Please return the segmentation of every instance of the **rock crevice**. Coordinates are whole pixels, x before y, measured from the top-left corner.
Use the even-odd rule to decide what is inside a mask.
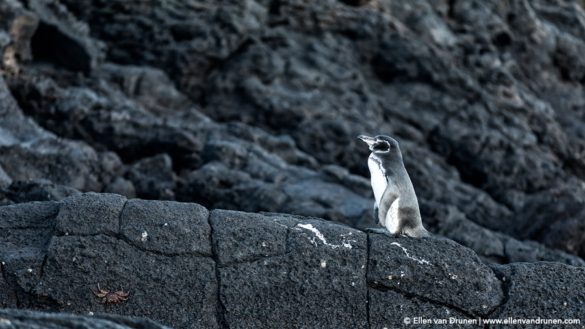
[[[229,324],[227,323],[225,315],[227,311],[225,305],[222,300],[221,293],[222,288],[220,271],[219,266],[219,258],[215,247],[214,230],[213,225],[211,221],[211,211],[207,217],[207,221],[210,228],[210,232],[209,239],[211,242],[211,254],[214,261],[215,271],[214,269],[215,278],[218,287],[216,296],[217,300],[216,311],[217,309],[217,320],[219,327],[224,328],[230,328]]]

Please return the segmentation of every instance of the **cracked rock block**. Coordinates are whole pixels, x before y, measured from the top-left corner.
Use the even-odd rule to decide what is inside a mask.
[[[42,278],[32,293],[51,302],[46,307],[75,313],[104,312],[122,315],[145,316],[177,328],[217,328],[216,318],[217,292],[218,287],[215,277],[215,265],[212,258],[189,255],[171,256],[144,250],[121,239],[101,234],[93,236],[61,236],[53,238],[48,254]],[[131,293],[127,301],[114,305],[105,305],[93,294],[99,284],[102,289],[113,291],[120,289]]]
[[[28,294],[38,281],[47,246],[52,236],[54,221],[59,209],[58,203],[48,202],[44,203],[33,203],[0,207],[0,266],[1,270],[0,283],[0,307],[17,307],[29,302]]]
[[[574,328],[580,328],[585,320],[585,289],[582,284],[585,280],[585,268],[555,263],[516,263],[503,266],[493,265],[494,270],[501,278],[505,293],[507,298],[504,304],[489,317],[505,319],[509,317],[526,319],[533,318],[580,319],[581,325]],[[518,326],[493,326],[493,328],[542,328],[543,325],[520,325]]]
[[[56,230],[58,235],[68,234],[79,235],[89,235],[102,234],[115,235],[119,232],[120,215],[127,199],[121,195],[110,194],[86,193],[81,195],[72,197],[65,200],[57,218],[57,223]]]
[[[56,216],[59,210],[59,204],[55,202],[46,202],[42,203],[34,203],[11,205],[0,207],[0,260],[6,262],[10,259],[18,258],[19,251],[26,249],[45,249],[52,235]]]
[[[262,216],[230,211],[212,211],[211,222],[213,230],[213,241],[219,264],[220,297],[226,324],[231,328],[266,328],[285,327],[310,328],[317,324],[321,328],[338,328],[342,327],[367,328],[367,301],[365,275],[366,271],[366,234],[340,225],[285,215]]]
[[[42,308],[64,310],[74,312],[105,312],[141,316],[145,315],[180,328],[199,327],[212,328],[216,326],[217,285],[215,275],[215,262],[210,258],[201,255],[211,255],[209,236],[208,211],[199,205],[157,201],[127,200],[122,195],[87,193],[64,200],[56,219],[56,234],[52,239],[47,251],[40,255],[41,264],[46,253],[46,262],[42,271],[34,270],[35,280],[18,284],[36,298],[34,304]],[[114,308],[102,304],[92,291],[96,291],[98,283],[101,288],[112,291],[123,289],[130,292],[130,298]],[[14,271],[19,279],[26,279],[25,275],[19,275],[16,271],[26,271],[26,266],[17,263]]]
[[[103,329],[108,328],[129,329],[134,328],[139,329],[167,329],[167,327],[147,319],[117,316],[105,314],[91,315],[77,315],[62,313],[47,313],[24,310],[20,310],[8,309],[4,310],[0,309],[0,325],[7,325],[8,328],[22,329],[31,328],[45,328],[49,327],[55,329]]]
[[[500,283],[493,271],[482,262],[474,252],[450,240],[433,238],[425,239],[391,238],[385,235],[370,234],[368,284],[371,288],[383,291],[390,290],[414,297],[433,303],[446,306],[462,312],[471,317],[478,315],[484,315],[495,309],[503,299],[503,294]]]
[[[209,213],[207,209],[199,205],[191,203],[183,203],[168,201],[157,201],[131,200],[127,202],[121,217],[120,233],[126,240],[142,249],[168,255],[181,254],[187,254],[211,256],[210,227],[208,221]]]
[[[364,233],[335,223],[286,214],[258,214],[219,210],[209,211],[199,205],[166,201],[125,200],[122,196],[88,193],[59,202],[38,202],[0,207],[0,307],[24,307],[82,314],[106,312],[115,315],[145,316],[177,328],[265,328],[284,327],[307,328],[395,328],[403,326],[404,317],[449,318],[504,318],[508,317],[575,318],[585,320],[584,268],[549,262],[523,263],[488,267],[470,250],[450,240],[433,238],[424,239],[394,238],[384,235]],[[130,293],[129,300],[113,305],[104,305],[95,294],[98,284],[103,289],[114,291],[121,289]],[[121,230],[115,229],[119,218]]]
[[[369,288],[369,295],[370,323],[370,329],[395,328],[407,327],[411,325],[416,328],[423,324],[422,319],[417,321],[416,317],[427,319],[447,319],[451,317],[465,320],[468,316],[445,305],[436,304],[413,296],[408,296],[391,290],[383,291]],[[469,328],[469,325],[451,324],[447,328]],[[430,323],[423,323],[431,329]]]
[[[211,224],[213,228],[213,245],[219,266],[228,266],[234,264],[255,261],[274,256],[281,256],[287,253],[287,236],[288,226],[293,225],[295,221],[289,218],[282,217],[271,220],[267,217],[259,214],[250,214],[242,212],[219,210],[213,210],[210,219]]]
[[[4,270],[7,284],[12,287],[12,297],[16,301],[15,307],[30,307],[34,301],[30,294],[38,282],[42,273],[43,263],[46,251],[38,248],[22,248],[12,254],[5,260]]]

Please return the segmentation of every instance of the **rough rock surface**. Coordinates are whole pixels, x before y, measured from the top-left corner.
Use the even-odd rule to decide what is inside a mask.
[[[324,328],[334,328],[345,327],[364,328],[368,326],[367,318],[368,314],[366,272],[367,257],[366,234],[346,227],[317,220],[303,220],[277,215],[268,217],[236,212],[213,211],[210,220],[213,230],[213,238],[218,257],[220,296],[226,322],[230,328],[286,327],[305,328],[313,327],[317,324]],[[279,310],[275,313],[275,304]]]
[[[405,317],[426,316],[469,318],[512,317],[575,318],[585,320],[584,268],[553,262],[521,263],[488,266],[471,250],[448,239],[435,237],[426,239],[394,238],[374,233],[367,234],[344,225],[318,219],[284,214],[261,214],[222,210],[209,211],[200,205],[167,201],[128,200],[118,195],[87,193],[68,198],[60,202],[32,202],[0,207],[0,307],[72,312],[85,315],[104,313],[146,317],[175,328],[246,328],[311,327],[394,328],[402,326]],[[102,289],[130,291],[129,300],[118,304],[104,305],[94,294],[99,284]],[[8,311],[3,311],[9,320],[15,317]]]
[[[549,263],[516,263],[504,267],[494,266],[495,271],[503,282],[503,287],[509,304],[492,313],[494,317],[505,319],[509,317],[520,318],[538,318],[539,314],[543,314],[543,310],[552,310],[550,302],[557,304],[554,308],[555,319],[582,319],[585,315],[585,291],[581,289],[573,289],[572,283],[585,280],[585,268],[577,268],[569,266]],[[542,285],[534,282],[550,282],[555,281],[555,286]],[[567,272],[568,276],[558,276],[559,271]],[[523,326],[525,328],[535,328],[539,325]],[[508,305],[515,305],[518,307],[512,307]],[[561,271],[560,267],[566,267]]]

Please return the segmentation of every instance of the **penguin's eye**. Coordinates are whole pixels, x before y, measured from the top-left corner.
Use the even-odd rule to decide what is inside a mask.
[[[384,152],[389,151],[390,147],[390,145],[389,144],[384,142],[379,142],[381,143],[377,143],[373,146],[373,150],[376,151],[382,151]]]

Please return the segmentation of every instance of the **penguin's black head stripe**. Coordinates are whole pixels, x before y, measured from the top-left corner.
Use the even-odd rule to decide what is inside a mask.
[[[378,142],[372,146],[372,150],[375,151],[381,151],[386,152],[390,150],[391,148],[390,144],[384,141],[380,141]]]

